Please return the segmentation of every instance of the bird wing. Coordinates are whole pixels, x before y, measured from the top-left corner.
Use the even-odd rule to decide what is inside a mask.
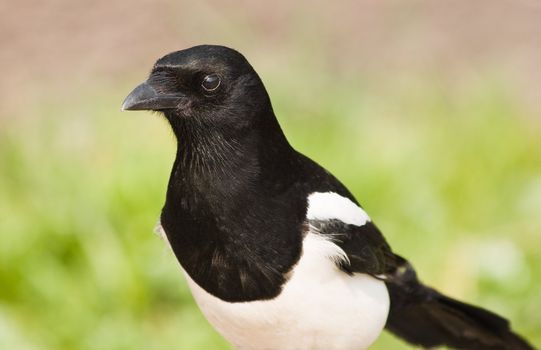
[[[378,228],[369,220],[356,224],[347,223],[338,219],[328,218],[309,220],[310,227],[317,233],[326,236],[344,251],[349,259],[336,261],[341,269],[347,273],[366,273],[385,282],[389,292],[391,303],[386,328],[396,335],[413,344],[428,348],[446,345],[455,348],[477,350],[533,350],[530,344],[512,331],[507,320],[487,310],[450,298],[427,286],[418,280],[416,273],[408,261],[393,252]]]
[[[377,227],[370,220],[361,225],[348,224],[336,219],[329,219],[327,220],[310,220],[309,224],[317,233],[327,237],[344,251],[348,257],[348,261],[339,261],[340,268],[348,273],[365,273],[373,276],[379,279],[385,280],[395,275],[401,266],[406,266],[407,262],[399,256],[393,253],[390,247]]]

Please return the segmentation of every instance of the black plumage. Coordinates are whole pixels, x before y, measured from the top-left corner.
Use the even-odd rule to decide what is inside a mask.
[[[310,228],[328,237],[346,253],[349,260],[337,262],[345,274],[365,273],[385,281],[391,300],[391,306],[386,327],[396,335],[414,344],[429,347],[445,345],[462,349],[532,349],[529,344],[511,331],[506,320],[490,312],[449,298],[421,283],[409,263],[394,253],[377,227],[371,221],[362,226],[349,225],[337,220],[306,220],[308,195],[315,192],[334,192],[358,204],[352,194],[330,173],[292,148],[286,139],[276,119],[267,93],[259,77],[243,56],[234,50],[219,46],[204,45],[169,54],[157,61],[147,81],[139,86],[126,99],[122,108],[130,110],[142,109],[162,112],[170,123],[177,138],[177,152],[168,187],[166,200],[161,216],[161,222],[178,261],[193,280],[207,292],[227,302],[241,302],[272,299],[280,294],[289,277],[289,273],[301,257],[303,237]]]

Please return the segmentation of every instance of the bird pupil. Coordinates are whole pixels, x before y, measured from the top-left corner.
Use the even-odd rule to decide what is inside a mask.
[[[202,87],[207,91],[212,91],[216,89],[217,89],[220,84],[220,79],[218,75],[214,74],[210,74],[205,77],[202,83]]]

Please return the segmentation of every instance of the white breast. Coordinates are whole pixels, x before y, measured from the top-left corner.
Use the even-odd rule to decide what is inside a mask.
[[[281,293],[275,298],[270,300],[235,303],[226,302],[213,296],[200,287],[185,273],[188,283],[196,301],[209,322],[230,342],[238,349],[284,349],[321,349],[360,350],[368,348],[377,338],[384,327],[389,309],[389,296],[384,283],[368,275],[360,274],[349,275],[338,269],[335,261],[348,258],[341,248],[317,232],[310,230],[304,238],[302,255]],[[308,219],[338,219],[346,223],[360,226],[370,220],[364,211],[348,199],[333,193],[314,193],[309,198]]]
[[[384,283],[368,275],[362,274],[349,275],[338,269],[334,261],[348,258],[341,248],[324,237],[311,230],[304,238],[302,256],[280,294],[272,300],[232,303],[225,302],[211,295],[201,288],[186,274],[188,282],[197,303],[211,324],[230,342],[238,349],[353,349],[358,350],[368,348],[377,338],[385,325],[389,308],[389,296]],[[309,198],[308,219],[337,219],[352,225],[362,225],[370,220],[364,211],[348,199],[333,193],[314,193]]]

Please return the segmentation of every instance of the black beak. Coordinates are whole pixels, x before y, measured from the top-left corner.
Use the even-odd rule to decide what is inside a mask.
[[[125,99],[121,108],[122,111],[128,110],[155,110],[176,109],[186,96],[180,93],[170,94],[158,92],[146,81],[135,88]]]

